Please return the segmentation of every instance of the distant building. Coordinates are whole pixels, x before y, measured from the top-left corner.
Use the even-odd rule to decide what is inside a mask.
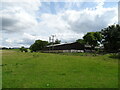
[[[58,53],[63,52],[95,52],[95,50],[92,50],[91,46],[89,45],[84,45],[80,43],[76,42],[72,43],[59,44],[49,45],[44,48],[43,52],[54,52]],[[101,49],[101,47],[95,47],[95,49]]]
[[[58,44],[52,45],[47,46],[44,50],[44,52],[84,52],[85,47],[84,46],[84,45],[77,42],[75,42],[73,43]]]

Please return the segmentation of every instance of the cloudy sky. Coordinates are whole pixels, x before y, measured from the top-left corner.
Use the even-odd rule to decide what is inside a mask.
[[[85,0],[69,2],[71,1],[61,1],[63,2],[55,1],[43,1],[45,2],[38,0],[3,0],[0,6],[0,29],[1,27],[0,36],[2,33],[2,38],[0,38],[1,44],[0,42],[0,46],[15,47],[25,46],[28,47],[32,44],[33,44],[35,40],[39,39],[48,41],[48,37],[52,35],[56,35],[55,39],[59,39],[63,42],[61,43],[69,42],[73,42],[77,39],[79,39],[83,37],[87,32],[98,31],[99,31],[103,28],[107,27],[109,25],[114,24],[118,22],[118,3],[117,1],[111,2],[110,0],[110,2],[103,0],[91,0],[94,2],[87,1]]]

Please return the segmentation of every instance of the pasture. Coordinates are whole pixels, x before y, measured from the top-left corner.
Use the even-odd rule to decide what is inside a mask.
[[[108,54],[106,55],[102,55],[94,56],[81,54],[73,55],[68,55],[44,53],[23,53],[18,51],[8,50],[3,50],[2,53],[2,65],[0,65],[1,68],[2,66],[2,84],[3,88],[118,88],[118,59],[116,59],[110,58]]]

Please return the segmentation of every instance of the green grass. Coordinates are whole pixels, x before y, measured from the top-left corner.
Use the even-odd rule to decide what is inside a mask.
[[[0,89],[2,89],[2,67],[0,66]],[[2,53],[0,49],[0,65],[3,65],[2,64]]]
[[[23,53],[14,51],[6,50],[4,51],[3,52],[3,65],[1,65],[1,66],[3,70],[3,88],[118,88],[118,59],[115,59],[109,58],[109,55],[98,56],[94,56],[90,55],[86,56],[82,55],[83,56],[75,55],[62,55],[58,54],[40,53]]]

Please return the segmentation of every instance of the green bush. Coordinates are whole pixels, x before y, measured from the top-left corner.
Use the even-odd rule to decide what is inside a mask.
[[[120,53],[112,53],[110,56],[110,58],[113,58],[120,59]]]
[[[28,50],[22,46],[20,49],[21,52],[28,52]]]

